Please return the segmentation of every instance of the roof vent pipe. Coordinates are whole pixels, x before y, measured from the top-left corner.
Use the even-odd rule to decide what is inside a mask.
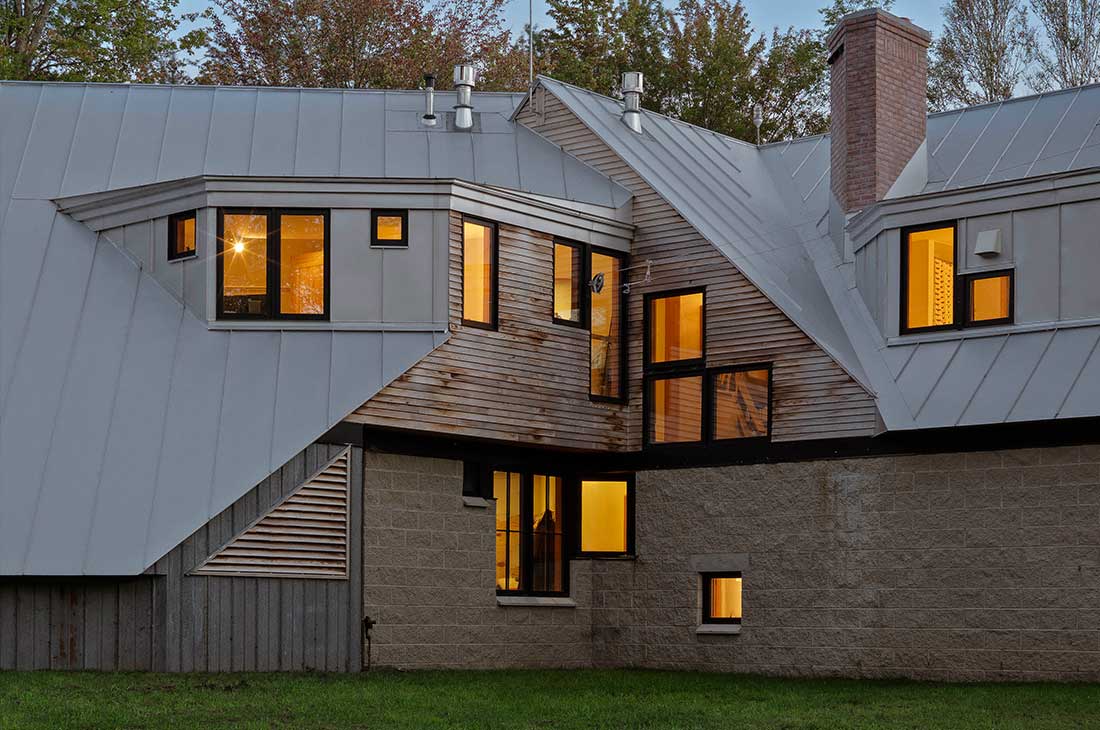
[[[429,73],[424,75],[425,101],[425,112],[421,119],[421,123],[425,126],[435,126],[438,121],[434,112],[434,89],[436,80],[434,75]]]
[[[640,101],[644,88],[643,72],[624,72],[622,76],[622,91],[624,99],[624,109],[622,115],[623,122],[634,132],[640,134],[642,130],[642,117],[640,107]]]
[[[473,117],[472,94],[476,78],[476,72],[474,66],[467,64],[462,64],[454,66],[454,84],[457,96],[454,108],[455,112],[455,128],[466,130],[473,128]]]

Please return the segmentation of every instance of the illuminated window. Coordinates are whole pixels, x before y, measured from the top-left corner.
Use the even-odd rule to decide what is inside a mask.
[[[755,369],[720,370],[712,372],[712,439],[719,440],[768,436],[769,432],[770,370],[766,368]]]
[[[279,219],[279,312],[284,315],[323,315],[325,311],[325,225],[324,216],[320,214],[282,214]]]
[[[904,311],[902,317],[902,331],[949,327],[955,324],[955,227],[951,225],[903,232],[903,265]]]
[[[1013,321],[1012,305],[1013,287],[1013,272],[995,272],[978,274],[967,277],[967,324],[983,324],[1006,323]]]
[[[477,327],[496,328],[496,231],[493,225],[467,219],[463,223],[463,323]]]
[[[218,317],[227,319],[256,318],[320,319],[327,318],[328,280],[328,211],[303,211],[235,210],[218,210],[217,276],[218,280]]]
[[[623,372],[625,360],[622,337],[624,301],[622,271],[622,257],[613,254],[592,251],[590,257],[591,288],[590,301],[590,395],[598,399],[619,400],[623,394]]]
[[[553,319],[558,322],[582,325],[582,293],[581,284],[583,264],[582,255],[582,247],[574,244],[555,242],[554,247],[553,274]]]
[[[742,578],[739,572],[707,573],[702,575],[702,622],[718,624],[740,624],[742,617]]]
[[[702,359],[703,355],[703,332],[704,292],[698,291],[681,294],[656,296],[648,298],[648,351],[647,362],[653,364]]]
[[[580,485],[580,530],[579,551],[585,554],[627,554],[632,552],[631,537],[633,517],[631,484],[625,480],[581,480]]]
[[[408,247],[408,212],[403,210],[371,210],[371,245],[375,247]]]
[[[648,431],[648,444],[664,444],[698,442],[703,439],[702,425],[703,401],[703,375],[652,378],[649,382]]]
[[[496,501],[496,588],[502,592],[533,594],[561,594],[567,590],[565,548],[563,479],[558,476],[494,470],[492,474],[493,494]]]
[[[170,216],[168,220],[168,260],[174,260],[194,256],[196,252],[196,210]]]

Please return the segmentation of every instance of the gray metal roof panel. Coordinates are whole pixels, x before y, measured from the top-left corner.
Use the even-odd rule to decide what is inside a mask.
[[[923,343],[918,346],[897,378],[897,384],[913,414],[919,414],[928,398],[961,345],[958,341],[950,341]]]
[[[988,375],[975,390],[959,421],[958,425],[972,425],[1004,422],[1053,338],[1052,332],[1033,332],[1013,335],[1009,337],[994,363],[990,366]]]
[[[958,421],[970,398],[987,374],[1006,341],[1007,336],[984,338],[972,338],[961,341],[956,352],[923,403],[916,420],[918,427],[932,428],[953,425]]]
[[[1096,346],[1100,332],[1098,328],[1072,328],[1057,331],[1027,383],[1019,394],[1007,417],[1008,421],[1027,421],[1051,419],[1057,417],[1062,404]]]

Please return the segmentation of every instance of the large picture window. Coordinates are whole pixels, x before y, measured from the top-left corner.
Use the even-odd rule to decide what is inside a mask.
[[[497,309],[497,231],[493,224],[467,218],[463,222],[463,324],[492,330],[496,327]]]
[[[900,330],[901,334],[965,327],[1010,323],[1014,321],[1013,306],[1013,274],[1012,270],[988,271],[959,274],[956,265],[957,247],[955,222],[906,229],[902,231],[902,268],[901,272],[902,304]]]
[[[328,249],[328,212],[319,210],[255,210],[219,209],[218,214],[217,273],[218,287],[217,314],[219,319],[270,318],[299,319],[324,319],[328,318],[329,282]]]

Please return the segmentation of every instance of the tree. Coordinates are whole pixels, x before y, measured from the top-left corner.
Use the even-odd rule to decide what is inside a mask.
[[[619,37],[615,0],[548,0],[547,13],[554,23],[554,27],[544,32],[541,37],[542,69],[556,79],[605,94],[612,94],[619,87],[618,62],[621,45]]]
[[[451,86],[450,69],[457,63],[475,61],[485,73],[480,88],[519,88],[526,83],[526,62],[522,62],[522,81],[512,78],[519,74],[518,48],[504,22],[503,0],[249,0],[214,0],[218,13],[207,12],[210,25],[207,57],[201,68],[201,80],[212,83],[349,88],[417,88],[424,72],[436,72],[441,89]]]
[[[1042,25],[1047,45],[1038,55],[1038,68],[1032,79],[1033,86],[1040,89],[1072,87],[1091,83],[1100,82],[1100,0],[1031,0],[1032,9]]]
[[[833,0],[832,4],[819,9],[818,12],[821,17],[821,27],[819,31],[820,39],[823,43],[828,34],[832,31],[843,17],[854,12],[877,7],[888,11],[893,8],[894,0]]]
[[[1017,87],[1025,78],[1036,49],[1035,34],[1029,24],[1026,10],[1018,0],[952,0],[944,10],[945,21],[942,36],[933,46],[934,52],[930,70],[930,100],[934,108],[944,109],[954,105],[968,106],[1011,98]]]
[[[173,40],[182,22],[194,20],[194,14],[176,16],[176,0],[1,0],[0,19],[4,42],[0,47],[0,78],[81,81],[122,81],[153,82],[179,80],[181,65],[177,54],[189,52],[202,44],[201,31],[191,31]]]
[[[823,133],[830,127],[828,76],[819,35],[813,31],[789,28],[784,32],[773,30],[771,41],[755,75],[753,99],[762,106],[763,120],[761,127],[761,140],[773,141]]]

